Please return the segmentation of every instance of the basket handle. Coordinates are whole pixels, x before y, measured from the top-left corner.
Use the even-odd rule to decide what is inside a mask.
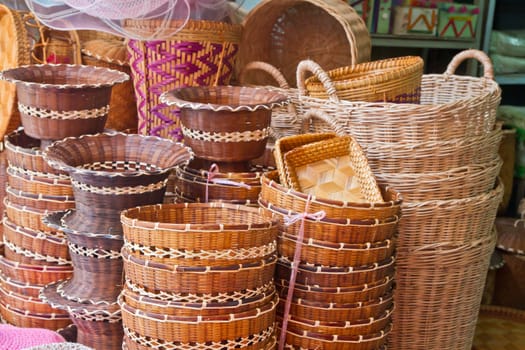
[[[302,120],[302,133],[309,133],[309,122],[313,119],[318,119],[327,124],[331,127],[334,132],[338,135],[344,136],[346,134],[338,124],[335,118],[323,111],[318,109],[310,109],[303,115]]]
[[[283,75],[277,68],[270,64],[265,62],[259,61],[252,61],[245,65],[241,71],[239,75],[239,81],[241,85],[245,85],[246,73],[250,70],[260,70],[265,72],[269,74],[278,83],[279,87],[285,89],[289,89],[290,87],[286,79]]]
[[[460,64],[467,59],[475,59],[479,61],[482,65],[484,69],[483,77],[489,79],[494,80],[494,70],[492,62],[490,58],[487,54],[480,50],[474,49],[469,49],[460,52],[453,57],[451,61],[448,65],[445,74],[451,75],[455,73]]]
[[[307,94],[305,86],[305,81],[306,73],[309,72],[313,73],[319,80],[325,88],[330,100],[333,102],[339,102],[339,98],[336,93],[336,89],[334,84],[326,72],[322,68],[319,64],[311,60],[302,60],[298,65],[296,75],[298,91],[299,91],[299,96],[306,96]]]

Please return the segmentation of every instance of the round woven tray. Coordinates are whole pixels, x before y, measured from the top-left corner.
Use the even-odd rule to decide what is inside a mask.
[[[525,311],[506,307],[491,305],[482,305],[480,309],[473,344],[472,350],[517,349],[521,349],[525,348]]]
[[[370,60],[371,41],[369,33],[364,22],[354,9],[345,2],[337,0],[282,0],[277,2],[269,0],[259,1],[257,6],[251,10],[244,20],[243,25],[243,32],[237,66],[241,68],[253,61],[262,61],[267,62],[276,67],[281,71],[286,81],[295,84],[295,73],[297,65],[301,60],[308,58],[316,60],[326,69],[331,69],[363,62]],[[273,81],[268,82],[267,76],[251,72],[248,77],[249,82],[259,85],[271,85]]]

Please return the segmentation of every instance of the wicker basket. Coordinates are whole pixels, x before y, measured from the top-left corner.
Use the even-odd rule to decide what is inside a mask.
[[[32,285],[44,285],[59,280],[71,277],[73,273],[73,268],[70,266],[58,266],[36,265],[28,265],[15,262],[4,257],[0,257],[0,270],[5,277],[20,281],[24,281]]]
[[[44,328],[52,330],[62,329],[72,323],[68,315],[57,315],[53,313],[49,314],[41,314],[25,312],[0,302],[0,313],[3,319],[8,323],[19,327],[30,328]]]
[[[395,260],[392,256],[387,259],[369,265],[350,267],[327,266],[301,263],[298,266],[298,270],[296,279],[296,283],[300,284],[331,288],[336,287],[342,288],[356,286],[383,280],[387,277],[393,278],[394,274],[394,264]],[[291,261],[284,257],[280,257],[276,267],[276,279],[290,280]]]
[[[332,80],[338,97],[342,100],[377,102],[410,103],[420,103],[421,81],[424,63],[422,57],[412,56],[405,56],[367,62],[335,69],[327,72],[328,77]],[[310,77],[304,83],[309,96],[326,99],[328,96],[323,84],[317,77]]]
[[[73,191],[69,177],[65,176],[33,172],[23,169],[10,166],[7,169],[7,176],[9,185],[12,189],[28,193],[32,193],[53,196],[73,196]]]
[[[147,42],[130,40],[128,44],[128,50],[130,54],[130,64],[137,101],[138,116],[139,122],[137,131],[141,134],[154,135],[181,141],[182,135],[178,120],[179,111],[160,102],[159,98],[162,93],[182,86],[204,86],[225,85],[229,83],[238,49],[242,27],[222,22],[201,21],[189,20],[176,36],[164,41],[153,41]],[[128,21],[127,25],[146,31],[156,28],[158,23],[154,21]],[[177,26],[181,23],[173,23]]]
[[[63,315],[67,315],[67,313],[61,310],[55,309],[37,297],[26,296],[10,291],[0,288],[0,299],[5,305],[13,308],[18,310],[22,310],[31,314],[55,314],[58,316]]]
[[[494,230],[491,234],[486,234],[477,240],[461,243],[438,242],[412,249],[398,248],[396,271],[396,287],[394,291],[394,297],[396,301],[396,310],[393,316],[395,327],[388,341],[395,349],[408,349],[447,348],[467,349],[471,348],[484,285],[491,255],[496,243],[496,234]]]
[[[397,231],[397,226],[400,219],[396,216],[384,219],[368,219],[358,220],[349,219],[311,218],[307,217],[302,220],[297,222],[284,224],[284,220],[290,217],[294,217],[301,214],[278,207],[259,198],[259,206],[265,209],[269,215],[276,215],[281,219],[280,224],[280,232],[287,235],[297,236],[302,224],[305,241],[310,239],[330,242],[334,244],[362,244],[368,242],[374,242],[381,241],[393,238]]]
[[[47,232],[57,237],[64,237],[64,235],[59,232],[50,228],[42,222],[42,218],[49,213],[48,210],[42,209],[44,210],[38,209],[30,208],[12,203],[5,198],[4,201],[5,213],[9,220],[15,225],[30,229],[37,231]]]
[[[303,213],[307,202],[309,202],[309,212],[324,211],[327,218],[336,219],[340,218],[345,219],[350,218],[358,220],[365,219],[377,219],[382,220],[400,215],[400,207],[402,200],[401,195],[393,189],[386,187],[380,188],[384,202],[370,203],[359,203],[338,201],[322,198],[311,197],[309,201],[308,195],[283,186],[279,182],[279,175],[277,171],[273,171],[264,174],[261,180],[262,185],[260,198],[265,201],[281,208],[285,208],[292,211]]]
[[[294,288],[294,297],[300,299],[316,302],[325,303],[345,304],[363,302],[377,299],[392,291],[393,279],[387,276],[383,279],[362,285],[358,285],[347,287],[321,287],[313,285],[307,285],[295,283]],[[282,279],[275,282],[280,298],[286,299],[289,287],[289,281]]]
[[[112,86],[126,81],[130,77],[124,73],[106,68],[77,65],[57,65],[46,64],[23,66],[1,72],[0,78],[16,84],[17,88],[18,106],[24,131],[29,136],[43,140],[56,140],[71,136],[79,136],[83,134],[101,132],[104,128],[107,117]]]
[[[7,292],[12,292],[23,296],[37,298],[43,286],[44,285],[33,285],[28,282],[19,281],[9,277],[7,277],[2,273],[0,271],[0,285],[3,290]]]
[[[125,42],[116,38],[112,39],[99,39],[101,38],[88,41],[82,43],[82,60],[83,64],[103,67],[121,71],[129,75],[131,74],[127,54],[127,47]],[[133,82],[130,80],[118,85],[112,89],[112,93],[110,101],[110,108],[106,124],[106,128],[122,131],[130,130],[136,132],[138,125],[137,106],[134,94]]]
[[[336,137],[300,146],[289,151],[284,154],[284,167],[286,172],[287,184],[294,190],[311,195],[334,200],[353,202],[361,202],[378,203],[383,201],[380,190],[373,175],[363,151],[353,138],[347,137]]]
[[[482,305],[479,312],[472,350],[514,349],[521,349],[525,343],[525,311],[506,307],[491,305]]]
[[[283,0],[279,1],[263,0],[244,18],[243,25],[244,30],[240,47],[238,67],[242,69],[245,65],[253,61],[262,61],[267,62],[280,70],[288,82],[293,82],[297,65],[301,60],[309,58],[316,60],[326,69],[330,69],[369,61],[371,48],[370,36],[364,22],[354,9],[345,2],[338,0]],[[250,82],[260,85],[271,85],[265,77],[252,72],[248,77]]]
[[[42,195],[24,192],[13,189],[8,186],[6,188],[6,197],[10,203],[20,206],[27,207],[38,210],[47,210],[51,211],[58,210],[63,210],[75,207],[75,202],[72,196],[60,196]]]
[[[177,316],[158,314],[148,311],[142,311],[133,307],[120,298],[118,303],[121,307],[125,334],[134,341],[144,346],[150,345],[154,342],[171,346],[175,343],[185,347],[195,344],[219,344],[226,346],[237,347],[245,344],[254,343],[253,349],[263,349],[272,336],[274,331],[275,312],[277,304],[277,298],[259,308],[233,314],[202,316]]]

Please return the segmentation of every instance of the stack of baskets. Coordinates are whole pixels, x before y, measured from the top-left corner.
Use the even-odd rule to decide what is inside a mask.
[[[126,278],[125,287],[119,299],[122,312],[126,349],[137,350],[153,347],[195,349],[239,348],[262,349],[272,349],[275,344],[275,312],[278,302],[273,281],[276,259],[277,221],[264,218],[260,209],[221,203],[193,203],[189,204],[168,204],[138,207],[124,211],[121,216],[125,242],[122,252]]]
[[[349,202],[311,197],[281,184],[278,171],[264,173],[259,204],[270,215],[277,215],[280,219],[278,244],[279,256],[276,271],[276,285],[281,297],[278,313],[283,329],[286,328],[286,346],[299,349],[380,349],[386,342],[387,336],[391,330],[391,319],[393,311],[392,288],[394,273],[393,238],[397,231],[401,200],[398,193],[388,188],[382,188],[383,201],[375,203],[367,202]],[[306,212],[311,213],[322,211],[325,217],[303,216],[302,221],[286,222],[290,218]],[[291,282],[291,276],[296,273],[295,283]],[[297,262],[296,258],[298,247],[301,252]]]
[[[8,162],[6,196],[3,200],[5,205],[4,230],[5,257],[0,257],[0,305],[2,317],[11,324],[26,327],[42,327],[52,329],[62,328],[70,324],[69,314],[53,308],[39,299],[38,294],[46,284],[71,276],[73,270],[69,256],[65,235],[44,225],[41,220],[48,212],[67,209],[74,207],[73,192],[69,177],[47,166],[39,149],[40,141],[27,136],[21,128],[5,136],[5,143]]]
[[[298,68],[298,89],[295,101],[299,115],[310,122],[311,131],[333,131],[354,136],[364,148],[378,182],[398,190],[403,195],[402,216],[397,243],[397,257],[394,324],[394,329],[389,338],[389,349],[432,349],[443,348],[470,349],[490,258],[495,245],[494,220],[503,191],[501,184],[496,180],[501,164],[497,150],[502,136],[501,126],[494,123],[501,92],[493,78],[490,59],[480,51],[467,50],[454,57],[445,74],[423,75],[421,89],[421,104],[370,103],[359,101],[339,101],[336,84],[331,81],[329,76],[311,62],[301,63]],[[313,70],[326,87],[331,101],[306,96],[308,87],[303,84],[305,70]],[[485,76],[481,78],[465,77],[454,75],[455,68],[466,58],[480,59],[485,68]]]

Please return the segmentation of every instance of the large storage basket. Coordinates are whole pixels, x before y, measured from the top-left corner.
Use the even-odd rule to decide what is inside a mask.
[[[179,110],[160,102],[159,98],[162,93],[183,86],[204,86],[227,85],[231,77],[241,35],[241,26],[220,22],[189,20],[181,30],[173,37],[167,40],[144,41],[130,40],[128,44],[128,50],[130,54],[130,65],[137,102],[138,116],[138,130],[140,134],[154,135],[179,140],[183,139],[178,119]],[[141,26],[145,30],[152,30],[159,24],[154,21],[128,21],[128,26]]]

